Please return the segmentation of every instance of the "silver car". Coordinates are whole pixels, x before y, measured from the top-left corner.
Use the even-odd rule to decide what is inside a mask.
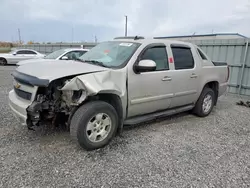
[[[19,49],[12,51],[9,53],[4,53],[0,54],[0,65],[15,64],[16,64],[20,61],[29,59],[42,58],[46,55],[44,54],[42,54],[34,50],[28,49]]]
[[[69,48],[67,49],[61,49],[53,52],[40,59],[36,59],[36,60],[33,59],[21,61],[18,64],[17,62],[17,66],[23,65],[29,63],[35,63],[48,61],[55,60],[74,60],[78,58],[84,54],[88,51],[89,51],[88,49],[76,48]]]

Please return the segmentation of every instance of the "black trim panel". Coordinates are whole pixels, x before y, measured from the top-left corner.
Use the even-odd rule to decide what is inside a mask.
[[[12,75],[14,78],[15,79],[21,83],[26,84],[24,85],[35,86],[47,87],[49,84],[49,80],[45,79],[40,79],[36,77],[32,76],[22,73],[21,73],[17,71],[16,71],[12,73]]]
[[[22,98],[27,100],[31,100],[32,94],[28,92],[24,91],[21,90],[14,87],[14,90],[17,95]]]
[[[213,66],[227,66],[227,63],[225,62],[217,62],[213,61],[211,62],[215,65]]]

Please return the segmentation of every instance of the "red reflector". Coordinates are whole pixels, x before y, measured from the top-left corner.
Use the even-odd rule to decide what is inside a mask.
[[[171,56],[169,59],[170,64],[171,63],[173,63],[173,58]]]

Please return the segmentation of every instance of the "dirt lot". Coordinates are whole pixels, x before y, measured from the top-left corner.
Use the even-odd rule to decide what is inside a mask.
[[[7,104],[8,92],[12,87],[12,79],[10,73],[15,67],[7,67],[0,67],[0,187],[113,187],[117,188],[122,187],[250,187],[250,109],[234,105],[238,98],[231,96],[224,96],[220,98],[217,106],[209,117],[199,118],[186,113],[171,117],[161,121],[125,129],[122,135],[115,138],[110,145],[97,151],[87,152],[76,145],[71,141],[69,134],[61,129],[53,130],[41,127],[39,131],[28,131],[26,127],[20,125],[14,117]]]

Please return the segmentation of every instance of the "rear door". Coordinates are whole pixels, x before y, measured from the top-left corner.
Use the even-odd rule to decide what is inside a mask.
[[[174,65],[174,72],[172,76],[174,95],[174,97],[171,104],[171,107],[176,107],[180,106],[194,103],[196,100],[199,87],[198,82],[199,84],[199,75],[198,73],[199,65],[195,64],[195,61],[193,55],[194,51],[191,47],[187,45],[177,44],[173,44],[169,47],[171,47]]]

